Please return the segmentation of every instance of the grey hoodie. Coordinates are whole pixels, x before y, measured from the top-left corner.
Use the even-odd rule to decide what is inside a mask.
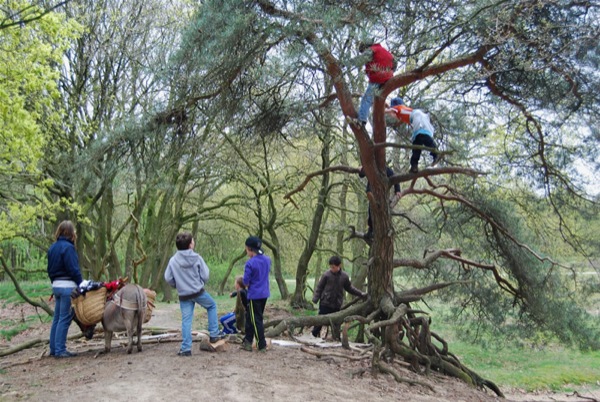
[[[165,280],[172,286],[176,288],[180,299],[188,299],[200,295],[209,278],[209,269],[202,257],[191,249],[186,250],[178,250],[170,259],[164,275]]]

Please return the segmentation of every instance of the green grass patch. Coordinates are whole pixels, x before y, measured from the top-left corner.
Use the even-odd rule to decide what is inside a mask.
[[[11,341],[12,338],[17,335],[23,332],[29,328],[29,323],[20,323],[15,326],[11,326],[10,328],[0,330],[0,337],[7,341]]]
[[[458,341],[453,341],[450,345],[450,350],[466,365],[482,376],[494,382],[502,387],[521,388],[530,391],[542,389],[550,389],[554,391],[572,391],[573,386],[589,385],[597,386],[597,381],[600,377],[600,352],[582,352],[557,346],[548,347],[542,350],[532,348],[506,347],[500,350],[492,350]]]
[[[39,299],[40,297],[47,301],[52,294],[52,290],[50,282],[46,280],[47,281],[21,281],[19,285],[27,297],[31,299]],[[24,301],[22,297],[18,294],[12,281],[0,281],[0,299],[5,306],[8,303],[23,303]]]

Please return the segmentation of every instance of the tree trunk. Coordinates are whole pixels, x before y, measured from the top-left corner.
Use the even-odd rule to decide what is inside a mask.
[[[387,178],[384,167],[383,171],[378,170],[377,174],[380,179],[376,182],[371,182],[371,191],[369,194],[369,199],[373,223],[374,237],[373,243],[371,247],[367,277],[369,285],[369,293],[373,302],[377,304],[386,295],[394,299],[392,275],[393,273],[394,237],[395,233],[392,223],[388,199],[388,191]]]
[[[280,244],[276,232],[273,227],[268,227],[267,230],[271,238],[271,240],[274,246],[271,250],[273,254],[273,263],[274,261],[273,272],[283,301],[289,298],[289,292],[282,273],[282,266],[280,250]]]
[[[296,273],[296,287],[290,303],[293,308],[312,308],[312,304],[305,300],[306,281],[308,274],[308,267],[316,246],[319,236],[324,215],[326,208],[329,189],[329,173],[326,173],[321,176],[321,184],[313,217],[310,232],[306,243],[298,262]],[[322,169],[327,169],[330,165],[330,145],[331,137],[328,130],[326,130],[322,142],[323,144],[321,152],[322,164]]]

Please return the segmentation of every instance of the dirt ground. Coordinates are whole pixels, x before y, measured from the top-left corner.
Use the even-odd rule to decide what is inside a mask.
[[[193,355],[189,357],[178,357],[180,316],[177,304],[159,304],[146,328],[159,328],[172,330],[173,336],[160,340],[146,339],[142,353],[126,354],[123,337],[113,340],[113,350],[109,355],[99,354],[103,347],[103,335],[99,331],[90,342],[81,338],[67,341],[68,350],[79,353],[77,357],[66,359],[49,358],[47,343],[41,342],[22,351],[0,358],[0,401],[34,400],[55,401],[95,400],[100,401],[126,401],[199,400],[203,399],[227,401],[389,401],[393,400],[422,402],[447,401],[479,402],[503,401],[491,392],[474,389],[457,380],[435,374],[426,377],[412,372],[400,365],[396,367],[406,379],[430,384],[433,390],[423,386],[396,382],[391,376],[380,374],[375,376],[367,369],[369,360],[353,361],[338,357],[319,358],[303,351],[287,339],[273,340],[266,354],[242,351],[234,341],[227,343],[224,352],[199,351],[200,342],[194,342]],[[535,394],[504,390],[506,401],[591,401],[575,395],[545,393]],[[41,325],[15,337],[9,342],[0,339],[0,351],[39,338],[45,341],[48,337],[50,324]],[[6,306],[0,310],[3,322],[32,314],[29,306]],[[197,308],[193,328],[206,327],[206,315],[203,309]],[[265,315],[269,318],[284,314],[284,310],[268,308]],[[334,347],[324,348],[313,347],[318,350],[346,353],[343,349]],[[73,323],[69,335],[78,335],[79,329]],[[308,334],[301,339],[313,340]],[[584,395],[598,399],[600,395]],[[333,342],[323,342],[327,346],[332,346]]]

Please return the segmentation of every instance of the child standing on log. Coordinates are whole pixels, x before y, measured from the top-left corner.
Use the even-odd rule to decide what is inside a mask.
[[[226,335],[219,331],[216,302],[204,288],[209,278],[209,269],[201,256],[194,251],[195,242],[191,233],[183,232],[176,235],[176,243],[177,251],[170,260],[163,276],[169,285],[177,289],[182,317],[182,342],[178,356],[191,356],[192,340],[192,328],[194,309],[196,303],[206,308],[208,317],[208,329],[210,336],[210,342],[215,343]]]

